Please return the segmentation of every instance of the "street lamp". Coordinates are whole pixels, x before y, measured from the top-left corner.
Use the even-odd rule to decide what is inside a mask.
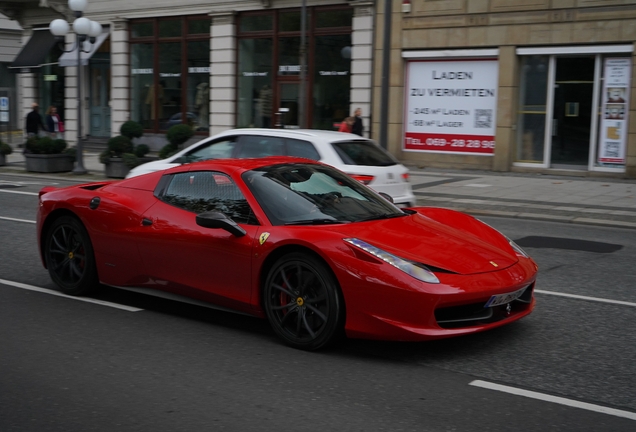
[[[74,46],[68,51],[62,50],[68,53],[77,50],[77,125],[76,166],[73,171],[74,174],[87,174],[83,162],[82,125],[81,72],[81,52],[87,53],[90,52],[91,46],[96,41],[96,37],[102,33],[102,25],[83,16],[83,12],[87,6],[87,0],[69,0],[68,3],[69,8],[74,11],[75,20],[72,25],[76,38]],[[68,22],[62,19],[54,19],[49,26],[49,30],[57,39],[62,45],[64,42],[64,37],[68,32],[70,27]]]

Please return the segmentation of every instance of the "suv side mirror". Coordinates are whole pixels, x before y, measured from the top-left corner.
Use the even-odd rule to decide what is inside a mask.
[[[240,237],[246,235],[246,231],[239,226],[233,220],[229,218],[223,213],[215,211],[209,211],[196,215],[196,224],[202,227],[216,229],[223,229],[237,237]]]

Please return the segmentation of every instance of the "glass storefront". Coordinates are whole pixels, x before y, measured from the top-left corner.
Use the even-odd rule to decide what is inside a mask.
[[[209,125],[210,21],[205,15],[178,18],[143,20],[132,21],[130,29],[131,57],[131,119],[140,123],[151,132],[165,131],[175,124],[188,124],[196,131],[208,131]]]
[[[521,57],[521,73],[515,159],[515,165],[562,169],[607,171],[624,170],[626,161],[627,111],[629,92],[631,85],[631,57],[617,53],[605,54],[572,51],[550,55],[526,55]]]
[[[278,123],[281,127],[297,128],[301,121],[300,116],[303,107],[309,128],[331,129],[349,115],[351,67],[351,27],[353,12],[351,7],[336,7],[322,8],[307,8],[307,64],[305,106],[301,107],[302,99],[301,95],[300,24],[300,10],[263,11],[244,13],[239,16],[237,127],[273,127]]]

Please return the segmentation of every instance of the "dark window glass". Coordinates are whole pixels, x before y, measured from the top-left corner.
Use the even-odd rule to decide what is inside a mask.
[[[334,124],[342,122],[349,115],[350,97],[350,84],[351,78],[350,74],[351,62],[351,34],[341,35],[315,36],[315,61],[313,95],[313,127],[319,129],[334,130]]]
[[[300,48],[300,38],[296,37],[279,38],[279,58],[278,65],[279,63],[278,75],[285,76],[298,76],[300,73],[300,56],[299,52]]]
[[[159,38],[166,37],[182,37],[182,20],[163,20],[159,22]]]
[[[289,156],[293,156],[306,158],[314,160],[319,160],[320,156],[313,144],[307,141],[302,140],[290,139],[286,139],[287,147],[287,153]]]
[[[261,127],[268,128],[272,126],[273,93],[271,72],[272,70],[273,42],[271,38],[264,39],[240,39],[238,50],[238,88],[237,111],[237,127]]]
[[[200,41],[193,41],[187,42],[187,62],[188,66],[187,91],[187,118],[181,120],[187,123],[196,131],[209,131],[209,126],[210,90],[209,86],[210,74],[210,41],[208,39]]]
[[[188,34],[210,34],[210,19],[197,19],[188,21]]]
[[[138,23],[133,23],[131,26],[131,37],[134,38],[145,37],[149,37],[154,35],[154,26],[152,22],[142,22]]]
[[[316,28],[339,27],[350,27],[352,22],[353,13],[353,9],[346,9],[344,10],[336,10],[320,11],[316,12]]]
[[[154,55],[154,44],[131,44],[131,85],[132,89],[131,94],[131,119],[141,124],[147,129],[152,129],[154,126],[153,120],[156,116],[156,107],[154,103],[155,96],[153,63]]]
[[[245,135],[240,138],[240,145],[237,157],[242,158],[254,158],[281,155],[285,155],[284,144],[283,139],[275,137]]]
[[[271,31],[273,28],[273,15],[267,14],[269,15],[242,15],[240,19],[240,32]]]
[[[299,11],[294,11],[292,12],[281,12],[279,16],[279,31],[284,32],[291,32],[289,31],[297,32],[301,30],[301,15]]]
[[[251,224],[258,224],[256,219],[247,201],[235,183],[226,174],[209,171],[197,171],[195,172],[181,173],[174,175],[162,199],[167,203],[198,214],[210,211],[219,211],[238,223]]]
[[[372,142],[360,140],[361,141],[345,141],[332,143],[332,145],[345,164],[350,165],[375,166],[392,166],[398,163],[392,155]]]
[[[160,123],[160,129],[165,130],[169,128],[169,119],[176,115],[180,116],[182,103],[181,98],[182,79],[181,78],[181,43],[177,42],[173,43],[161,43],[159,46],[160,51],[159,62],[159,75],[160,81],[154,88],[153,96],[154,100],[149,100],[149,102],[156,102],[156,106],[157,110],[154,114]]]

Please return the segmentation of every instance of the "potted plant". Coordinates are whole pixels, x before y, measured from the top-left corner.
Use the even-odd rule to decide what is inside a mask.
[[[180,150],[181,145],[184,143],[194,135],[192,128],[188,125],[184,124],[179,124],[171,127],[168,131],[166,137],[170,144],[167,144],[160,150],[159,155],[160,158],[165,158],[170,156]]]
[[[0,166],[2,166],[6,165],[6,155],[10,155],[13,151],[12,147],[8,144],[0,140]]]
[[[108,142],[108,148],[100,154],[100,162],[105,165],[105,173],[108,178],[125,178],[130,169],[142,163],[152,160],[146,156],[150,150],[148,146],[144,144],[134,145],[133,139],[143,136],[143,128],[139,123],[132,121],[126,121],[120,128],[120,135],[112,138]]]
[[[26,170],[32,172],[51,173],[72,171],[75,158],[76,149],[68,149],[66,140],[60,139],[53,139],[49,137],[29,137],[25,144],[24,154],[26,162]]]

